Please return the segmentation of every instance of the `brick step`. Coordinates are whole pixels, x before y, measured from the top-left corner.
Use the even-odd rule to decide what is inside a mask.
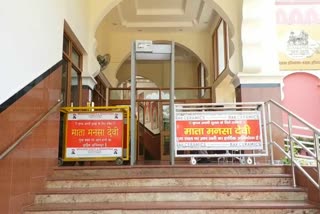
[[[70,178],[68,179],[83,177],[89,177],[94,178],[98,177],[111,178],[123,177],[142,176],[153,176],[155,177],[161,176],[188,175],[204,175],[208,174],[213,175],[230,175],[253,174],[285,174],[285,168],[280,166],[260,165],[247,166],[239,165],[198,165],[194,166],[190,165],[176,165],[172,166],[152,165],[140,165],[138,166],[83,166],[63,167],[59,167],[55,168],[52,178],[56,178],[57,179],[61,178],[65,179]]]
[[[227,201],[225,200],[233,201],[242,200],[246,201],[257,200],[299,200],[307,200],[307,195],[302,188],[297,188],[282,186],[254,186],[234,186],[200,187],[194,186],[192,187],[140,187],[106,188],[91,188],[69,189],[51,189],[36,195],[35,200],[35,204],[54,203],[72,203],[95,202],[128,202],[143,201],[147,202],[156,201]]]
[[[95,179],[88,177],[84,178],[72,179],[57,179],[53,178],[47,180],[46,187],[49,188],[77,188],[100,187],[119,187],[142,186],[140,187],[149,186],[217,186],[238,185],[255,186],[260,185],[281,186],[288,186],[292,185],[292,175],[283,174],[281,175],[237,175],[233,176],[229,175],[187,175],[167,176],[163,176],[155,178],[152,176],[133,176],[129,178],[125,177],[112,178],[100,179],[95,178]]]
[[[25,214],[83,214],[93,214],[91,213],[100,214],[139,214],[143,213],[154,214],[164,214],[162,213],[171,214],[205,214],[209,213],[218,214],[236,214],[271,214],[269,213],[285,214],[289,213],[294,214],[298,214],[302,213],[309,214],[314,214],[319,213],[318,207],[309,203],[306,201],[273,201],[234,201],[196,202],[187,201],[173,202],[135,202],[113,203],[75,203],[69,204],[65,203],[49,204],[40,204],[31,206],[25,209]]]

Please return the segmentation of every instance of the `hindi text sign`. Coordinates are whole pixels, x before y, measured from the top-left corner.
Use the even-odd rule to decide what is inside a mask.
[[[175,142],[177,150],[259,150],[263,148],[260,120],[260,113],[257,111],[251,112],[245,111],[233,112],[176,112],[176,138]]]
[[[65,151],[65,158],[99,158],[122,157],[123,133],[123,112],[92,112],[84,113],[80,113],[68,113],[67,118],[66,136]]]

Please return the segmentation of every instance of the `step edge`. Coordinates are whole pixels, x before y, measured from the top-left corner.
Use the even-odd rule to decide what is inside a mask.
[[[249,168],[247,169],[254,168],[252,169],[259,168],[283,168],[287,166],[283,165],[233,165],[195,165],[185,164],[183,165],[137,165],[131,166],[127,165],[117,166],[66,166],[54,167],[53,170],[58,170],[56,171],[65,170],[71,170],[69,169],[76,170],[86,170],[107,169],[128,169],[133,170],[138,169],[159,168],[175,169],[180,168],[189,168],[193,169],[200,168]]]
[[[75,180],[108,180],[121,179],[123,180],[128,179],[126,180],[135,179],[152,179],[150,178],[157,179],[167,179],[174,178],[172,179],[179,178],[236,178],[244,178],[242,179],[249,178],[292,178],[292,174],[267,174],[263,175],[249,174],[241,175],[243,174],[239,174],[233,175],[235,174],[217,175],[210,175],[203,174],[199,175],[157,175],[143,176],[135,175],[130,177],[122,176],[99,178],[99,176],[94,177],[94,176],[89,177],[85,178],[76,178],[72,177],[66,178],[61,178],[52,176],[45,180],[50,181],[54,181]]]
[[[167,186],[156,186],[158,187],[152,186],[153,187],[148,186],[120,187],[111,188],[109,187],[71,188],[62,188],[64,189],[56,188],[48,188],[44,190],[34,193],[37,195],[62,194],[95,194],[99,193],[102,194],[131,193],[151,193],[170,192],[174,193],[179,192],[263,192],[267,193],[274,192],[301,192],[306,193],[306,189],[302,187],[280,186],[229,186],[227,189],[225,184],[220,186],[210,186],[212,187],[204,186],[193,186],[187,187],[183,186],[179,187]]]
[[[235,209],[320,209],[320,206],[312,204],[307,201],[298,200],[296,201],[286,201],[286,203],[281,202],[277,201],[246,201],[246,203],[241,202],[235,203],[230,203],[230,201],[208,202],[193,202],[185,201],[177,203],[178,202],[165,202],[161,203],[157,202],[136,202],[132,203],[128,202],[120,203],[122,202],[98,203],[77,203],[81,206],[73,206],[76,204],[65,204],[61,203],[41,205],[37,204],[26,207],[23,211],[61,211],[65,210],[65,208],[70,206],[69,210],[88,210],[93,208],[93,210],[113,209],[142,210],[140,209],[151,210],[157,210],[165,209],[163,206],[166,206],[167,210],[174,209]]]

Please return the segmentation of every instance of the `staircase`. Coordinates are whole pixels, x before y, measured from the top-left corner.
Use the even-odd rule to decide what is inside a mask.
[[[187,214],[216,213],[223,214],[234,213],[238,214],[265,213],[285,213],[304,214],[320,213],[320,209],[308,202],[305,189],[292,187],[292,176],[285,173],[285,168],[279,166],[207,165],[199,165],[195,166],[187,165],[166,166],[156,165],[145,165],[143,166],[126,166],[64,167],[56,168],[53,175],[47,180],[45,191],[36,193],[34,205],[25,208],[25,214],[102,214],[132,213],[136,214],[151,213],[180,213]]]

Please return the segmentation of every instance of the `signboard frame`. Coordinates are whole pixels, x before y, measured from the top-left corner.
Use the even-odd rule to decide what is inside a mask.
[[[259,157],[268,156],[268,147],[266,138],[265,111],[263,103],[227,103],[219,104],[216,103],[212,104],[175,104],[174,112],[175,140],[174,138],[175,146],[175,157],[254,157]],[[236,137],[241,137],[240,135],[232,136],[231,132],[235,132],[238,127],[236,122],[232,123],[232,121],[237,121],[241,126],[246,125],[246,122],[242,123],[238,121],[244,121],[244,119],[237,119],[237,115],[246,119],[246,115],[256,115],[255,123],[250,122],[255,131],[256,131],[257,122],[258,120],[259,126],[258,135],[259,142],[252,141],[250,133],[247,137],[251,140],[254,147],[250,147],[250,143],[246,145],[243,141],[239,143],[235,142],[232,144],[226,140],[221,140],[218,143],[219,148],[213,144],[218,142],[211,139],[206,133],[217,134],[222,131],[221,135],[225,134],[226,139],[232,139],[234,142]],[[180,125],[185,126],[186,130],[186,134],[190,134],[189,136],[198,136],[194,139],[190,138],[180,138],[185,136],[181,133],[181,129]],[[216,130],[209,127],[211,123],[219,123]],[[226,154],[215,154],[214,151],[220,151],[225,150]],[[222,122],[222,127],[220,124],[223,120],[229,121],[229,124]],[[188,143],[185,147],[181,147],[181,143]],[[183,124],[178,123],[182,121],[188,121]],[[202,150],[208,151],[208,153],[200,152]],[[186,139],[190,139],[190,142],[186,142]],[[196,122],[197,125],[192,124],[192,122]],[[226,129],[221,129],[224,125]],[[223,142],[228,145],[223,146]],[[202,118],[203,124],[199,118]],[[196,146],[197,142],[200,146]],[[201,140],[201,134],[203,138]]]
[[[64,143],[63,148],[63,161],[99,161],[104,160],[106,161],[111,160],[122,159],[127,154],[124,150],[124,141],[125,129],[124,129],[126,117],[123,111],[83,111],[81,112],[69,112],[64,115],[65,123]],[[81,132],[81,136],[76,136],[73,140],[77,139],[80,140],[87,145],[87,154],[84,153],[86,149],[83,149],[78,151],[74,151],[75,154],[71,155],[69,154],[72,147],[70,147],[72,131],[70,127],[78,127],[82,126]],[[119,140],[112,138],[112,135],[116,133],[117,132],[118,139],[119,137],[121,142],[112,142],[112,144],[116,144],[116,148],[110,148],[107,146],[103,147],[102,144],[110,142],[114,140]],[[70,121],[78,121],[77,117],[82,119],[80,124],[74,124]],[[113,117],[115,118],[110,120],[107,119]],[[69,120],[72,116],[74,120]],[[87,121],[86,125],[82,121]],[[90,139],[86,138],[90,134]],[[87,155],[92,151],[92,155]],[[80,152],[80,156],[76,154]],[[111,130],[114,128],[119,128],[117,129]],[[109,139],[105,137],[108,135]]]

